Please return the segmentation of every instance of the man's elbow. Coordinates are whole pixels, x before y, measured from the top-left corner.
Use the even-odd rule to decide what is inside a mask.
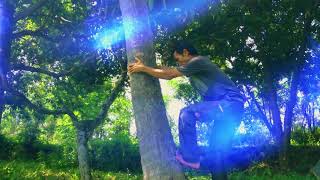
[[[166,80],[170,80],[174,78],[170,76],[161,76],[163,77],[158,77],[158,78]]]
[[[168,75],[166,78],[166,80],[170,80],[176,78],[178,76],[172,75]]]
[[[165,79],[170,80],[180,76],[182,76],[182,74],[180,72],[176,71],[170,71],[166,73],[165,78]]]
[[[170,80],[174,78],[175,77],[170,76],[166,78],[166,80]]]

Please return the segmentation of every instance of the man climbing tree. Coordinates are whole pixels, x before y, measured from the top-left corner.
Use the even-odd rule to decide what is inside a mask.
[[[191,43],[182,41],[175,46],[173,55],[179,66],[175,68],[164,67],[160,68],[155,68],[144,65],[138,55],[135,59],[136,62],[128,66],[129,73],[146,73],[154,77],[169,80],[176,77],[183,76],[187,76],[192,86],[202,97],[202,101],[188,106],[184,108],[180,111],[179,122],[179,135],[180,147],[176,154],[176,158],[182,165],[196,169],[203,165],[200,161],[200,151],[197,145],[196,126],[196,121],[207,122],[214,120],[214,124],[209,142],[214,147],[214,151],[217,155],[214,160],[214,171],[221,176],[221,174],[226,178],[226,173],[223,164],[227,150],[231,147],[231,140],[237,126],[239,125],[243,110],[244,99],[239,90],[227,75],[219,69],[216,65],[212,63],[208,57],[198,55],[197,51]]]

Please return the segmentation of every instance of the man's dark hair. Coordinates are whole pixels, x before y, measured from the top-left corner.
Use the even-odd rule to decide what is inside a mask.
[[[187,41],[180,41],[176,43],[174,47],[174,51],[175,51],[180,54],[183,54],[183,50],[186,49],[190,54],[191,55],[198,55],[198,53],[196,49],[192,44],[193,43],[191,43]]]

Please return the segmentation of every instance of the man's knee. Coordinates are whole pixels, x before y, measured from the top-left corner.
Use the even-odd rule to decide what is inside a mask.
[[[191,124],[195,123],[195,116],[194,112],[193,112],[187,107],[182,109],[181,109],[179,117],[179,123],[187,124]]]

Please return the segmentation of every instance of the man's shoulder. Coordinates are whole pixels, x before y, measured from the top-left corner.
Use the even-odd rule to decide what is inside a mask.
[[[207,70],[209,68],[210,69],[214,68],[212,69],[216,69],[218,68],[217,65],[212,62],[208,56],[199,56],[195,57],[188,62],[187,64],[191,66],[197,66],[206,67]]]
[[[186,65],[205,65],[212,64],[212,63],[209,58],[210,57],[204,56],[197,56],[195,57],[194,57],[191,59],[189,61]]]
[[[191,59],[190,62],[199,61],[210,61],[210,58],[208,56],[204,56],[200,55],[198,56],[196,56]]]

